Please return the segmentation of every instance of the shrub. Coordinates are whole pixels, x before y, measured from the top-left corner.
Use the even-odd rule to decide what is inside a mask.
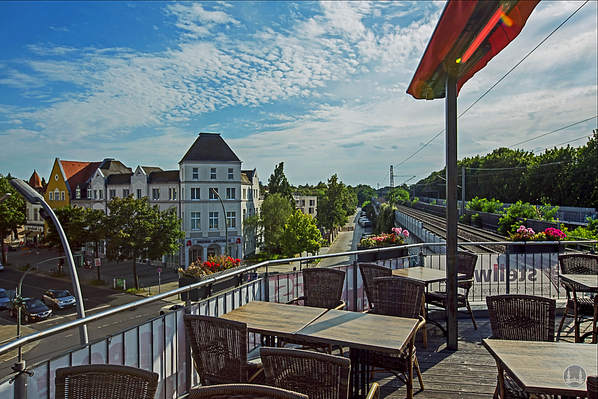
[[[466,224],[471,224],[471,215],[467,214],[465,214],[461,216],[460,215],[459,222]]]
[[[482,219],[480,215],[476,213],[477,214],[472,215],[471,218],[471,224],[475,226],[481,228],[483,225]]]

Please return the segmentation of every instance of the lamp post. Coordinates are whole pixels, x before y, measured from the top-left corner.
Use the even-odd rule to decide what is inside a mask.
[[[38,204],[42,206],[40,213],[44,219],[51,219],[55,226],[65,252],[67,263],[71,276],[73,292],[77,302],[76,306],[78,318],[85,318],[84,305],[77,272],[75,267],[74,260],[67,238],[59,221],[52,209],[45,201],[42,196],[21,179],[12,179],[10,183],[16,191],[20,193],[26,200],[32,204]],[[81,325],[79,329],[81,345],[84,345],[88,343],[87,325]]]
[[[222,199],[218,193],[214,188],[211,188],[212,193],[218,198],[221,204],[223,212],[224,219],[225,237],[226,242],[225,245],[225,255],[228,254],[228,230],[226,214],[225,208]]]

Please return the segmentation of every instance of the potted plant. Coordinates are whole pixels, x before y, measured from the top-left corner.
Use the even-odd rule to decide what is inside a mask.
[[[357,248],[359,250],[364,250],[368,249],[403,245],[405,239],[409,237],[409,232],[405,229],[397,228],[393,227],[391,233],[384,233],[374,236],[370,236],[363,238]],[[394,250],[389,251],[370,253],[358,254],[358,262],[368,262],[402,257],[407,255],[408,251],[404,248],[398,248]]]
[[[178,268],[179,280],[179,288],[202,281],[208,278],[215,277],[224,274],[234,274],[234,270],[230,270],[241,266],[241,260],[224,255],[208,256],[208,260],[202,262],[200,258],[195,262],[191,263],[187,269]],[[238,285],[242,279],[242,275],[235,279],[236,275],[230,278],[219,282],[213,285],[209,285],[189,291],[189,300],[194,301],[204,299],[212,293],[219,292]],[[182,293],[181,298],[187,301],[187,293]]]
[[[548,228],[541,232],[537,233],[531,228],[527,228],[521,224],[513,233],[509,233],[508,240],[517,242],[540,241],[551,241],[551,243],[547,243],[543,245],[512,245],[508,247],[511,254],[526,253],[563,252],[565,245],[559,242],[563,240],[566,238],[566,234],[560,230],[555,228]],[[554,243],[554,241],[559,241],[558,243]]]

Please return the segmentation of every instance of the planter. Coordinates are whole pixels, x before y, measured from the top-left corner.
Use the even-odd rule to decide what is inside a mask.
[[[565,249],[565,244],[545,243],[547,244],[525,245],[509,245],[509,253],[514,254],[524,254],[547,253],[563,253]]]
[[[213,284],[211,284],[182,293],[181,294],[181,300],[186,301],[188,295],[190,301],[198,301],[206,298],[209,296],[229,289],[238,286],[242,280],[242,276],[236,274],[238,270],[243,268],[246,266],[241,266],[208,275],[195,278],[187,277],[179,277],[179,287],[182,287],[210,279],[218,276],[230,274],[230,278],[225,279]]]
[[[398,248],[398,249],[382,252],[378,252],[359,254],[357,256],[359,262],[373,262],[377,261],[398,258],[408,256],[408,250],[405,248]],[[370,248],[366,248],[358,246],[356,250],[368,250],[378,248],[385,248],[384,246],[380,247]]]

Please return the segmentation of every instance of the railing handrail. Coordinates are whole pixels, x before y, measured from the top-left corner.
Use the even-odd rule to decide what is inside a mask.
[[[170,291],[146,298],[79,319],[67,322],[63,324],[22,337],[0,347],[0,356],[8,352],[24,345],[70,329],[102,319],[124,311],[148,304],[204,286],[214,284],[235,275],[250,272],[258,268],[287,263],[354,255],[366,253],[373,253],[391,251],[400,248],[418,248],[440,246],[445,246],[445,243],[417,243],[388,247],[383,247],[329,254],[263,261],[256,264],[236,269],[234,273],[224,274],[207,278],[201,281]],[[458,246],[503,245],[529,245],[552,244],[597,244],[598,240],[585,240],[583,241],[527,241],[515,242],[511,241],[497,242],[473,242],[459,243]]]

